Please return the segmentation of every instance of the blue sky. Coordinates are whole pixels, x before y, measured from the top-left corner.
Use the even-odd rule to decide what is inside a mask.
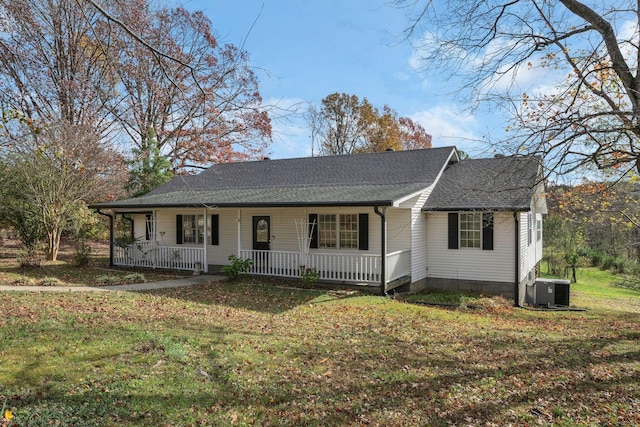
[[[434,75],[416,71],[416,55],[409,43],[402,40],[402,32],[409,23],[403,11],[390,7],[387,0],[185,0],[184,6],[190,10],[203,10],[211,19],[220,39],[243,47],[249,54],[260,81],[260,89],[265,103],[286,109],[296,105],[301,113],[308,102],[317,104],[330,93],[342,92],[366,98],[380,110],[386,103],[402,116],[408,116],[422,124],[433,137],[433,146],[455,145],[473,155],[487,149],[486,145],[474,141],[490,135],[494,138],[503,131],[505,123],[494,115],[465,113],[465,105],[454,102],[455,83],[449,81],[446,75]],[[272,158],[304,157],[311,154],[309,134],[301,115],[291,114],[279,118],[274,115],[274,141],[270,149]]]

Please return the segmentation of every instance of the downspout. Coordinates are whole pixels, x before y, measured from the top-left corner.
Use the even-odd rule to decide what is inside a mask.
[[[101,209],[97,209],[97,213],[104,216],[108,217],[110,221],[110,231],[109,252],[109,266],[112,267],[114,266],[113,261],[113,256],[114,234],[114,219],[113,215],[104,213],[99,210]]]
[[[515,238],[515,281],[514,304],[516,307],[520,307],[519,298],[519,273],[520,253],[519,236],[520,234],[518,218],[518,213],[516,210],[513,214],[515,223],[515,230],[514,234]]]
[[[382,296],[387,296],[386,287],[386,220],[385,213],[379,210],[378,206],[374,206],[374,211],[381,219],[381,269],[380,288],[380,292]]]

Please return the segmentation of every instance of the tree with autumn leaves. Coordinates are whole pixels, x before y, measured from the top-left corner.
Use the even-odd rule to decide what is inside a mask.
[[[396,111],[385,104],[381,112],[371,104],[366,98],[360,99],[356,96],[343,93],[334,93],[325,97],[321,102],[321,107],[311,105],[306,113],[306,117],[311,133],[312,153],[320,155],[341,155],[362,152],[371,152],[384,151],[389,149],[400,150],[431,148],[431,137],[422,126],[408,117],[399,117]]]
[[[507,135],[493,142],[504,153],[534,155],[544,158],[548,174],[568,174],[586,167],[622,174],[633,169],[640,174],[640,72],[638,68],[640,53],[640,6],[636,0],[622,0],[615,2],[588,2],[575,0],[497,1],[474,0],[456,3],[454,7],[438,6],[430,0],[395,0],[396,6],[407,11],[409,22],[406,28],[406,38],[415,43],[425,71],[447,73],[461,98],[473,106],[480,104],[506,112],[512,120]]]
[[[579,257],[590,258],[593,265],[602,264],[603,258],[624,259],[640,262],[640,207],[636,204],[640,193],[640,183],[636,178],[620,181],[594,181],[586,179],[576,185],[557,184],[548,186],[546,198],[550,213],[545,221],[545,251],[550,271],[558,275],[565,266],[577,265]]]
[[[213,163],[261,157],[271,140],[271,123],[259,93],[257,79],[249,66],[247,53],[233,45],[219,44],[209,20],[202,12],[189,12],[181,8],[156,8],[147,0],[103,4],[70,0],[0,0],[0,162],[4,173],[19,192],[0,192],[3,218],[33,220],[36,213],[48,236],[49,256],[56,259],[61,234],[72,226],[86,203],[120,197],[126,182],[126,157],[134,174],[168,161],[171,173],[188,173]],[[129,187],[136,192],[151,188],[146,184],[138,185],[132,180]],[[10,206],[23,208],[24,217],[7,210]],[[18,200],[8,200],[17,194],[25,196]]]

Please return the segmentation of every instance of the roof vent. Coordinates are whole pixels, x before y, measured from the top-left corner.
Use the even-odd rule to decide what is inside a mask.
[[[386,150],[387,152],[391,152],[396,151],[392,148],[387,148]]]
[[[263,159],[261,160],[266,161],[271,160],[270,157],[263,157]]]

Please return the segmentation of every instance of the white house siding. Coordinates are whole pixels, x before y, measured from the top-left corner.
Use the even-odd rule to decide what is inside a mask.
[[[146,236],[146,214],[134,214],[128,216],[133,220],[134,228],[133,226],[134,239],[144,241]]]
[[[423,193],[403,202],[400,206],[406,207],[410,216],[411,232],[411,280],[413,284],[422,280],[426,277],[427,269],[427,243],[425,239],[427,233],[426,229],[427,225],[427,217],[421,210],[428,197],[431,192],[432,187]]]
[[[388,208],[385,213],[387,224],[387,253],[391,253],[411,249],[412,234],[412,224],[411,211],[410,209]]]
[[[515,235],[515,221],[512,212],[494,212],[494,250],[489,250],[460,248],[454,250],[448,249],[448,212],[435,212],[427,214],[426,231],[426,257],[427,269],[426,274],[428,278],[489,282],[514,283],[515,273]]]
[[[536,225],[538,220],[542,221],[542,214],[533,212],[531,213],[532,217],[532,241],[529,245],[528,212],[523,212],[519,214],[520,234],[520,281],[530,281],[536,278],[532,276],[535,271],[536,266],[542,257],[542,239],[537,240]]]
[[[427,216],[422,212],[422,208],[434,187],[430,187],[420,194],[412,198],[402,202],[400,206],[407,209],[410,216],[411,232],[411,279],[414,284],[421,281],[427,277]]]

